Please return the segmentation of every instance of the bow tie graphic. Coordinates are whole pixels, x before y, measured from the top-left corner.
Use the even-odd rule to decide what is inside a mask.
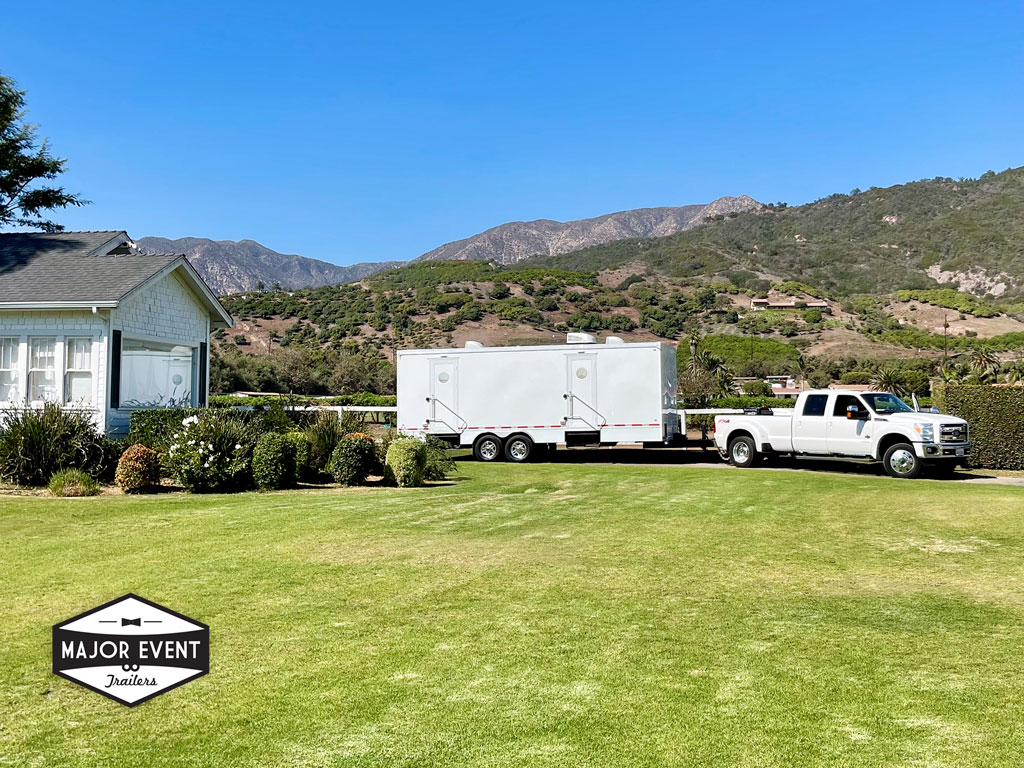
[[[141,627],[141,618],[136,618],[132,619],[126,618],[121,618],[121,626],[128,626],[132,625]]]

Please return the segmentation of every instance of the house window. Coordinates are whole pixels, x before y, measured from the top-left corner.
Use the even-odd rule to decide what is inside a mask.
[[[52,402],[57,400],[56,357],[56,337],[35,337],[30,339],[29,348],[29,364],[28,377],[29,399],[33,402]]]
[[[93,405],[92,338],[67,338],[65,342],[65,353],[66,357],[64,397],[66,402],[72,404]]]
[[[18,395],[19,351],[19,338],[0,338],[0,402],[14,402],[20,399]]]
[[[128,339],[124,339],[122,345],[120,407],[132,408],[189,406],[193,404],[192,391],[194,363],[193,349],[188,346]]]

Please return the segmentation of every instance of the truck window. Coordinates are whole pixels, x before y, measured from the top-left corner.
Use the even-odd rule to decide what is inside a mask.
[[[802,413],[805,416],[824,416],[828,399],[828,395],[809,395],[806,399]]]
[[[857,407],[861,411],[865,410],[862,402],[857,397],[850,395],[838,395],[836,401],[833,412],[833,416],[842,418],[846,418],[847,407],[852,405]]]

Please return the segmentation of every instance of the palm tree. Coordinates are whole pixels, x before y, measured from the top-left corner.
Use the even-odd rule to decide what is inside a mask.
[[[892,393],[902,397],[906,392],[906,387],[903,380],[902,374],[897,368],[890,366],[877,368],[872,376],[871,386],[883,391]]]
[[[1001,364],[999,358],[993,351],[983,348],[978,348],[973,351],[970,358],[971,366],[979,381],[985,381],[990,379],[998,373]]]

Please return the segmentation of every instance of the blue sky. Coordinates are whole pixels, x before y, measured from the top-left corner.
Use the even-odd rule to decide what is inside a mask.
[[[124,228],[132,234],[257,240],[272,248],[341,263],[406,258],[508,220],[580,218],[628,208],[705,202],[722,195],[749,194],[763,201],[805,202],[830,193],[933,176],[967,176],[1024,164],[1024,4],[1014,3],[529,3],[286,3],[252,0],[242,3],[22,3],[4,9],[0,68],[28,91],[30,118],[70,165],[63,183],[95,203],[62,216],[69,229]]]

